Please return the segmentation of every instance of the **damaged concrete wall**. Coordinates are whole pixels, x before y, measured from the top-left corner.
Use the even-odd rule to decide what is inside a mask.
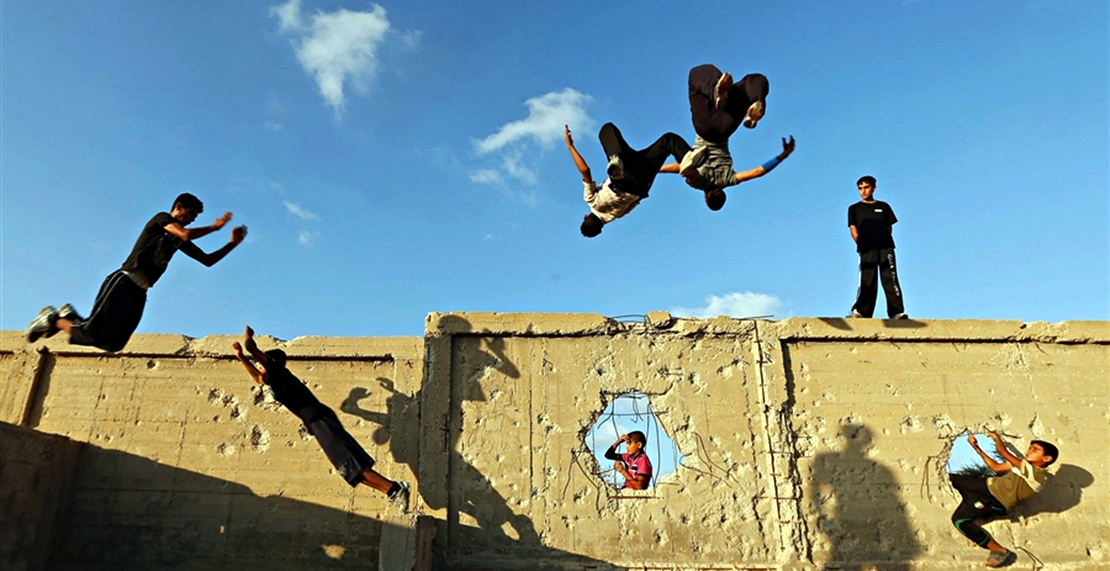
[[[617,323],[600,315],[430,314],[424,339],[299,339],[281,344],[291,356],[291,366],[377,459],[384,475],[413,482],[416,509],[436,519],[436,565],[456,569],[702,568],[801,569],[871,565],[886,569],[963,569],[980,566],[986,555],[957,534],[948,519],[957,502],[941,471],[951,437],[967,428],[1000,430],[1022,447],[1034,436],[1058,443],[1062,457],[1045,492],[988,529],[1001,540],[1061,569],[1101,569],[1110,565],[1110,382],[1110,323],[1056,324],[978,321],[907,321],[794,319],[784,321],[676,320],[657,312],[641,323]],[[344,484],[294,417],[256,389],[227,349],[233,337],[138,336],[122,355],[78,350],[55,338],[36,354],[13,331],[0,334],[0,419],[90,443],[79,468],[64,541],[53,568],[88,559],[85,567],[256,568],[390,567],[384,554],[411,538],[412,520],[393,521],[381,495]],[[584,436],[609,399],[632,390],[647,394],[662,426],[686,458],[676,472],[648,491],[618,491],[604,484]]]
[[[1026,324],[1021,323],[792,319],[777,323],[728,320],[673,320],[665,314],[650,314],[643,324],[621,324],[596,316],[432,314],[427,325],[428,374],[423,391],[422,485],[436,500],[429,508],[443,523],[436,541],[453,569],[555,564],[528,553],[537,544],[631,568],[804,568],[869,564],[882,568],[954,569],[980,565],[985,555],[956,533],[948,518],[958,502],[942,471],[951,438],[968,428],[1000,430],[1023,448],[1034,436],[1059,443],[1063,456],[1045,493],[988,528],[1005,543],[1065,569],[1100,569],[1108,566],[1110,453],[1110,327],[1105,323]],[[618,492],[603,484],[583,436],[604,407],[606,396],[633,390],[648,394],[658,418],[686,459],[676,473],[648,492]]]
[[[3,420],[90,444],[79,464],[61,541],[49,568],[132,568],[192,565],[197,568],[233,567],[244,568],[377,566],[388,506],[384,496],[365,487],[353,490],[336,474],[302,424],[255,384],[229,352],[233,336],[192,340],[170,335],[136,335],[125,353],[111,354],[69,346],[57,338],[50,340],[47,353],[34,354],[14,331],[2,337]],[[259,339],[262,348],[281,347],[289,354],[289,368],[309,384],[320,400],[335,409],[350,432],[379,460],[378,471],[392,478],[415,482],[417,433],[391,430],[396,422],[416,424],[415,408],[404,405],[417,390],[422,373],[422,346],[420,338],[350,339],[301,338],[288,343]]]

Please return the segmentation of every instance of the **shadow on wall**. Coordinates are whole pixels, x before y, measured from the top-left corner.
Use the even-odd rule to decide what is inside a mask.
[[[871,568],[910,570],[913,561],[923,550],[899,494],[897,483],[890,469],[868,458],[868,451],[874,443],[871,429],[861,424],[842,424],[839,435],[844,443],[844,450],[837,452],[825,452],[816,456],[813,466],[811,497],[817,514],[817,529],[827,537],[829,547],[824,569],[853,570]]]
[[[1079,505],[1082,499],[1083,489],[1092,485],[1095,480],[1094,476],[1082,467],[1070,464],[1062,464],[1051,472],[1041,492],[1015,506],[1010,515],[1014,518],[1023,517],[1030,517],[1041,514],[1054,513],[1060,513]]]
[[[246,486],[169,466],[132,454],[86,445],[79,461],[70,508],[63,518],[64,530],[46,569],[50,571],[140,569],[222,569],[271,571],[317,569],[378,568],[380,538],[390,525],[382,522],[379,514],[357,514],[278,496],[259,497]],[[580,567],[610,569],[606,563],[547,548],[544,558],[565,561]],[[406,532],[399,530],[387,536],[404,538]],[[321,472],[320,479],[336,480],[334,476]],[[365,487],[355,493],[375,493]]]
[[[882,324],[886,327],[892,329],[911,329],[928,327],[925,322],[911,319],[902,319],[898,320],[888,319],[881,319]],[[855,321],[871,320],[871,318],[844,318],[822,317],[816,319],[838,330],[850,331],[853,329],[850,322]]]
[[[448,509],[448,517],[458,534],[453,550],[469,553],[477,553],[491,549],[516,552],[521,549],[554,552],[543,547],[533,523],[528,517],[514,513],[506,500],[486,477],[460,454],[458,441],[461,433],[461,411],[452,411],[452,421],[444,440],[449,454],[452,482],[465,483],[466,496],[453,498],[443,493],[427,493],[424,485],[418,486],[423,500],[432,510]],[[393,461],[407,465],[419,477],[419,440],[421,429],[420,408],[421,390],[410,396],[397,390],[392,380],[378,377],[378,389],[390,393],[386,400],[387,412],[378,413],[361,408],[358,403],[372,394],[371,390],[359,387],[353,389],[340,407],[343,411],[379,425],[372,436],[378,446],[388,445]],[[510,378],[520,378],[519,370],[504,353],[504,339],[485,337],[473,332],[469,322],[455,315],[445,315],[440,320],[441,327],[468,338],[478,349],[463,351],[459,361],[473,374],[460,375],[463,386],[455,388],[462,397],[453,401],[487,401],[479,380],[482,372],[490,368]],[[459,511],[477,523],[477,528],[458,525]],[[437,553],[437,564],[443,565],[444,553]],[[556,558],[579,557],[560,552]],[[437,545],[444,545],[444,539],[437,538]],[[552,557],[555,553],[548,553],[544,558]]]

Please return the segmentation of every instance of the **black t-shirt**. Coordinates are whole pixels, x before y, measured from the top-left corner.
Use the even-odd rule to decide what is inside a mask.
[[[270,363],[266,368],[266,382],[272,389],[275,399],[296,415],[306,424],[323,416],[330,416],[335,417],[335,413],[328,407],[320,402],[313,394],[310,389],[285,367]]]
[[[151,286],[158,280],[165,271],[171,258],[182,245],[184,241],[165,230],[165,226],[172,223],[179,223],[170,213],[162,212],[154,216],[144,227],[129,256],[122,266],[122,270],[142,273]]]
[[[889,204],[882,201],[875,201],[871,203],[865,203],[861,201],[850,206],[848,210],[848,225],[856,227],[858,233],[857,244],[857,252],[861,253],[866,251],[883,248],[894,248],[895,246],[890,228],[898,221]]]

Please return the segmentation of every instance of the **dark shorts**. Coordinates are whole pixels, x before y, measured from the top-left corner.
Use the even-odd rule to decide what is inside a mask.
[[[308,429],[315,437],[328,458],[343,478],[353,487],[361,483],[363,479],[362,471],[373,467],[375,461],[354,439],[342,426],[337,419],[327,416],[323,416],[306,424]]]

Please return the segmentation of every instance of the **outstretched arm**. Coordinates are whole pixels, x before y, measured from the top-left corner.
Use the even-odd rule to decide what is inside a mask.
[[[236,356],[243,365],[254,381],[260,385],[265,384],[264,377],[264,373],[257,368],[247,359],[243,353],[243,348],[239,342],[233,342],[232,346]]]
[[[569,126],[565,126],[564,138],[570,153],[582,177],[583,182],[589,184],[593,183],[590,170],[585,161],[575,147]]]
[[[990,469],[996,472],[1007,472],[1011,469],[1011,465],[1007,462],[999,462],[984,452],[978,445],[974,434],[969,434],[968,438],[968,442]]]
[[[782,161],[789,157],[795,149],[795,140],[791,135],[788,141],[786,138],[782,138],[783,147],[783,151],[774,158],[762,165],[746,171],[735,174],[733,184],[737,184],[760,177],[771,171]]]
[[[244,344],[246,348],[260,365],[265,369],[269,365],[268,358],[264,352],[259,349],[254,339],[254,331],[248,324],[244,330]]]
[[[184,242],[180,249],[183,253],[208,267],[212,266],[221,260],[244,240],[247,234],[247,226],[239,226],[232,230],[229,242],[214,252],[206,253],[190,241]]]
[[[187,242],[205,236],[222,228],[232,219],[232,212],[226,212],[223,216],[219,217],[212,225],[202,227],[190,228],[185,228],[180,223],[174,222],[163,227],[166,231]]]
[[[1018,457],[1011,453],[999,435],[993,431],[989,431],[988,436],[994,441],[997,453],[1005,459],[1012,466],[1020,469],[1024,461],[1023,459]]]

